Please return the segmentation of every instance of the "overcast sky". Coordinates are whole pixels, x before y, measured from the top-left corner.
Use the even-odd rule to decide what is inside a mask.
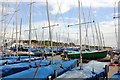
[[[78,23],[78,0],[48,0],[49,10],[50,15],[50,19],[51,25],[57,24],[58,22],[59,26],[52,27],[52,32],[53,40],[55,41],[59,39],[60,39],[61,42],[73,42],[77,44],[79,44],[79,26],[72,26],[68,28],[67,26],[70,24],[74,24]],[[116,1],[116,17],[117,15],[117,6],[118,0],[81,0],[82,4],[81,9],[80,7],[81,15],[81,22],[90,22],[90,18],[96,22],[97,22],[97,27],[99,23],[99,26],[102,33],[103,33],[106,46],[110,46],[114,47],[116,46],[115,27],[114,21],[117,25],[117,19],[114,20],[113,18],[114,14],[114,6]],[[33,3],[32,8],[32,28],[36,28],[37,30],[37,35],[39,40],[43,39],[43,35],[42,37],[43,32],[42,27],[48,25],[47,19],[46,4],[46,0],[34,0],[32,1],[36,3]],[[28,32],[23,30],[28,30],[29,28],[29,21],[30,5],[30,0],[18,0],[19,7],[18,8],[18,27],[20,26],[20,22],[22,18],[22,39],[28,39]],[[12,32],[13,27],[15,28],[16,19],[15,16],[16,3],[14,1],[16,0],[9,0],[9,3],[7,19],[7,24],[9,23],[9,25],[7,25],[7,28],[6,32],[8,33]],[[93,39],[92,35],[91,24],[88,24],[88,34],[89,42],[92,46],[93,44]],[[85,43],[85,37],[86,33],[85,29],[85,25],[82,25],[82,43]],[[45,29],[44,37],[47,41],[48,37],[48,29]],[[97,39],[95,31],[95,27],[92,23],[92,26],[94,29],[95,41],[96,46],[97,44]],[[2,6],[2,1],[0,4],[0,16],[1,18]],[[32,31],[32,39],[35,39],[35,31]],[[5,35],[8,37],[9,36],[10,38],[10,34]],[[68,41],[68,33],[70,38]],[[89,11],[91,15],[90,17],[89,15]],[[4,0],[5,2],[7,1],[5,0]],[[90,8],[91,5],[91,10]],[[19,29],[18,30],[19,32]]]

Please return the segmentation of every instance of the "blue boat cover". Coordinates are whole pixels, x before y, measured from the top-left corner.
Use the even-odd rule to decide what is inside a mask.
[[[29,64],[30,65],[32,66],[30,67],[37,67],[38,63],[39,65],[40,60],[35,60],[37,61],[31,61],[31,63],[27,62],[23,62],[21,63],[8,65],[0,66],[0,72],[1,70],[0,75],[0,77],[4,77],[15,73],[29,69],[30,68]],[[50,60],[42,60],[41,66],[45,66],[50,64]]]
[[[120,80],[120,73],[116,73],[109,79],[112,80]]]
[[[42,79],[40,78],[45,79],[49,78],[48,77],[48,76],[52,75],[50,76],[54,77],[54,70],[57,70],[58,75],[59,75],[66,71],[71,69],[76,66],[77,62],[77,60],[63,61],[59,60],[61,61],[58,61],[54,62],[54,64],[44,67],[40,67],[36,76],[35,79]],[[18,73],[8,76],[5,77],[1,80],[12,79],[19,79],[22,80],[20,79],[24,80],[22,79],[27,80],[32,80],[35,72],[36,70],[36,68],[31,68],[29,69]]]
[[[29,62],[29,57],[27,56],[22,56],[21,55],[20,60],[16,60],[16,56],[15,58],[11,58],[2,60],[0,60],[0,66],[7,64],[7,65],[10,64],[15,64],[23,62]],[[32,56],[31,59],[31,61],[40,60],[40,57],[36,57],[35,60]],[[11,56],[9,57],[13,57],[15,56]]]
[[[97,77],[103,77],[104,75],[104,71],[106,71],[102,68],[106,67],[104,66],[108,64],[106,63],[94,61],[90,61],[89,63],[85,64],[84,63],[82,68],[84,69],[80,70],[80,67],[74,68],[71,70],[70,70],[58,77],[56,78],[59,79],[59,78],[62,79],[68,78],[72,78],[75,79],[73,78],[83,79],[96,80]]]

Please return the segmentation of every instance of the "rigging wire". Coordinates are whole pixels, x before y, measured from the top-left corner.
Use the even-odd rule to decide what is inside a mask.
[[[58,15],[60,11],[58,8],[57,14],[56,13],[54,24],[58,21],[59,18]],[[59,4],[57,0],[56,1],[59,9],[60,6],[61,8],[62,4],[62,0],[60,4]]]
[[[59,11],[60,11],[63,22],[65,27],[67,28],[67,25],[65,24],[65,20],[63,15],[62,14],[61,7],[58,3],[57,1],[58,8],[59,6]],[[67,30],[67,29],[66,28],[66,30]]]
[[[94,23],[95,29],[97,41],[98,45],[98,50],[100,47],[100,40],[98,36],[99,36],[97,28],[97,25],[95,21]],[[93,20],[95,20],[94,15],[93,16]]]
[[[62,18],[63,24],[66,30],[67,32],[68,30],[68,36],[69,34],[69,29],[65,22],[65,20],[61,10],[61,6],[64,5],[61,3],[60,5],[57,0],[56,0],[59,10],[60,13]],[[73,11],[72,11],[73,13],[75,12]],[[61,5],[61,4],[62,4],[63,5]],[[68,39],[67,40],[68,42]]]
[[[85,45],[87,42],[89,46],[88,34],[88,26],[89,25],[85,24],[86,33],[85,36],[86,34],[85,39]],[[83,9],[82,0],[81,2],[81,8],[83,16],[84,22],[86,22],[85,15]]]
[[[103,50],[103,44],[102,41],[103,43],[102,38],[100,27],[98,21],[97,23],[99,35],[100,43],[100,45]]]
[[[63,24],[65,27],[66,31],[69,31],[67,29],[67,25],[65,25],[64,15],[63,17],[62,13],[61,8],[63,4],[62,2],[64,1],[61,1],[60,5],[57,0],[56,0],[58,8],[58,12],[56,16],[55,22],[54,23],[57,21],[58,21],[59,18],[58,15],[60,13],[62,18]],[[60,33],[59,35],[59,43],[60,41]],[[61,31],[61,27],[59,30]],[[57,18],[58,18],[58,19],[57,19]]]
[[[42,15],[43,14],[44,14],[46,10],[45,11],[44,7],[40,7],[39,9],[36,5],[38,4],[32,6],[36,8],[35,9],[40,11]],[[41,19],[44,19],[44,16],[41,16]],[[42,40],[42,37],[39,37],[40,40]],[[39,26],[42,27],[40,24],[38,27],[39,29]],[[44,24],[46,23],[43,23],[44,27],[45,25]],[[42,44],[42,41],[39,43]],[[34,23],[33,25],[35,26]],[[41,34],[40,36],[42,36]],[[42,28],[41,27],[41,29],[42,29]],[[36,30],[36,32],[37,32],[37,31]],[[37,38],[38,38],[38,37],[37,36]]]
[[[15,10],[13,14],[7,24],[6,23],[5,31],[6,33],[6,30],[10,23],[12,19],[17,11]],[[17,7],[19,7],[22,0],[21,0],[18,5]],[[19,11],[19,10],[18,9],[18,11]]]
[[[90,26],[91,26],[92,35],[93,39],[93,44],[95,50],[95,37],[93,27],[92,22]],[[91,23],[92,21],[92,16],[91,18],[92,8],[90,3],[89,14],[89,19]]]

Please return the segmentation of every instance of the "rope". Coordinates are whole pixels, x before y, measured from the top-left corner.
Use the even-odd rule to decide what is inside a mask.
[[[44,58],[45,50],[42,55],[42,58],[41,58],[37,68],[36,69],[35,74],[34,72],[34,76],[32,80],[34,80],[37,74],[40,67],[41,62],[42,64],[42,59]]]
[[[58,15],[60,11],[58,8],[58,11],[55,17],[54,25],[58,20]],[[57,0],[56,0],[58,7],[61,7],[62,5],[62,0],[60,4],[59,5]]]

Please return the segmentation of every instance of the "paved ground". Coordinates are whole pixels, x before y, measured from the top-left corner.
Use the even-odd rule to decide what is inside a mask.
[[[110,66],[109,69],[108,78],[111,78],[113,74],[114,75],[118,70],[118,66]]]

